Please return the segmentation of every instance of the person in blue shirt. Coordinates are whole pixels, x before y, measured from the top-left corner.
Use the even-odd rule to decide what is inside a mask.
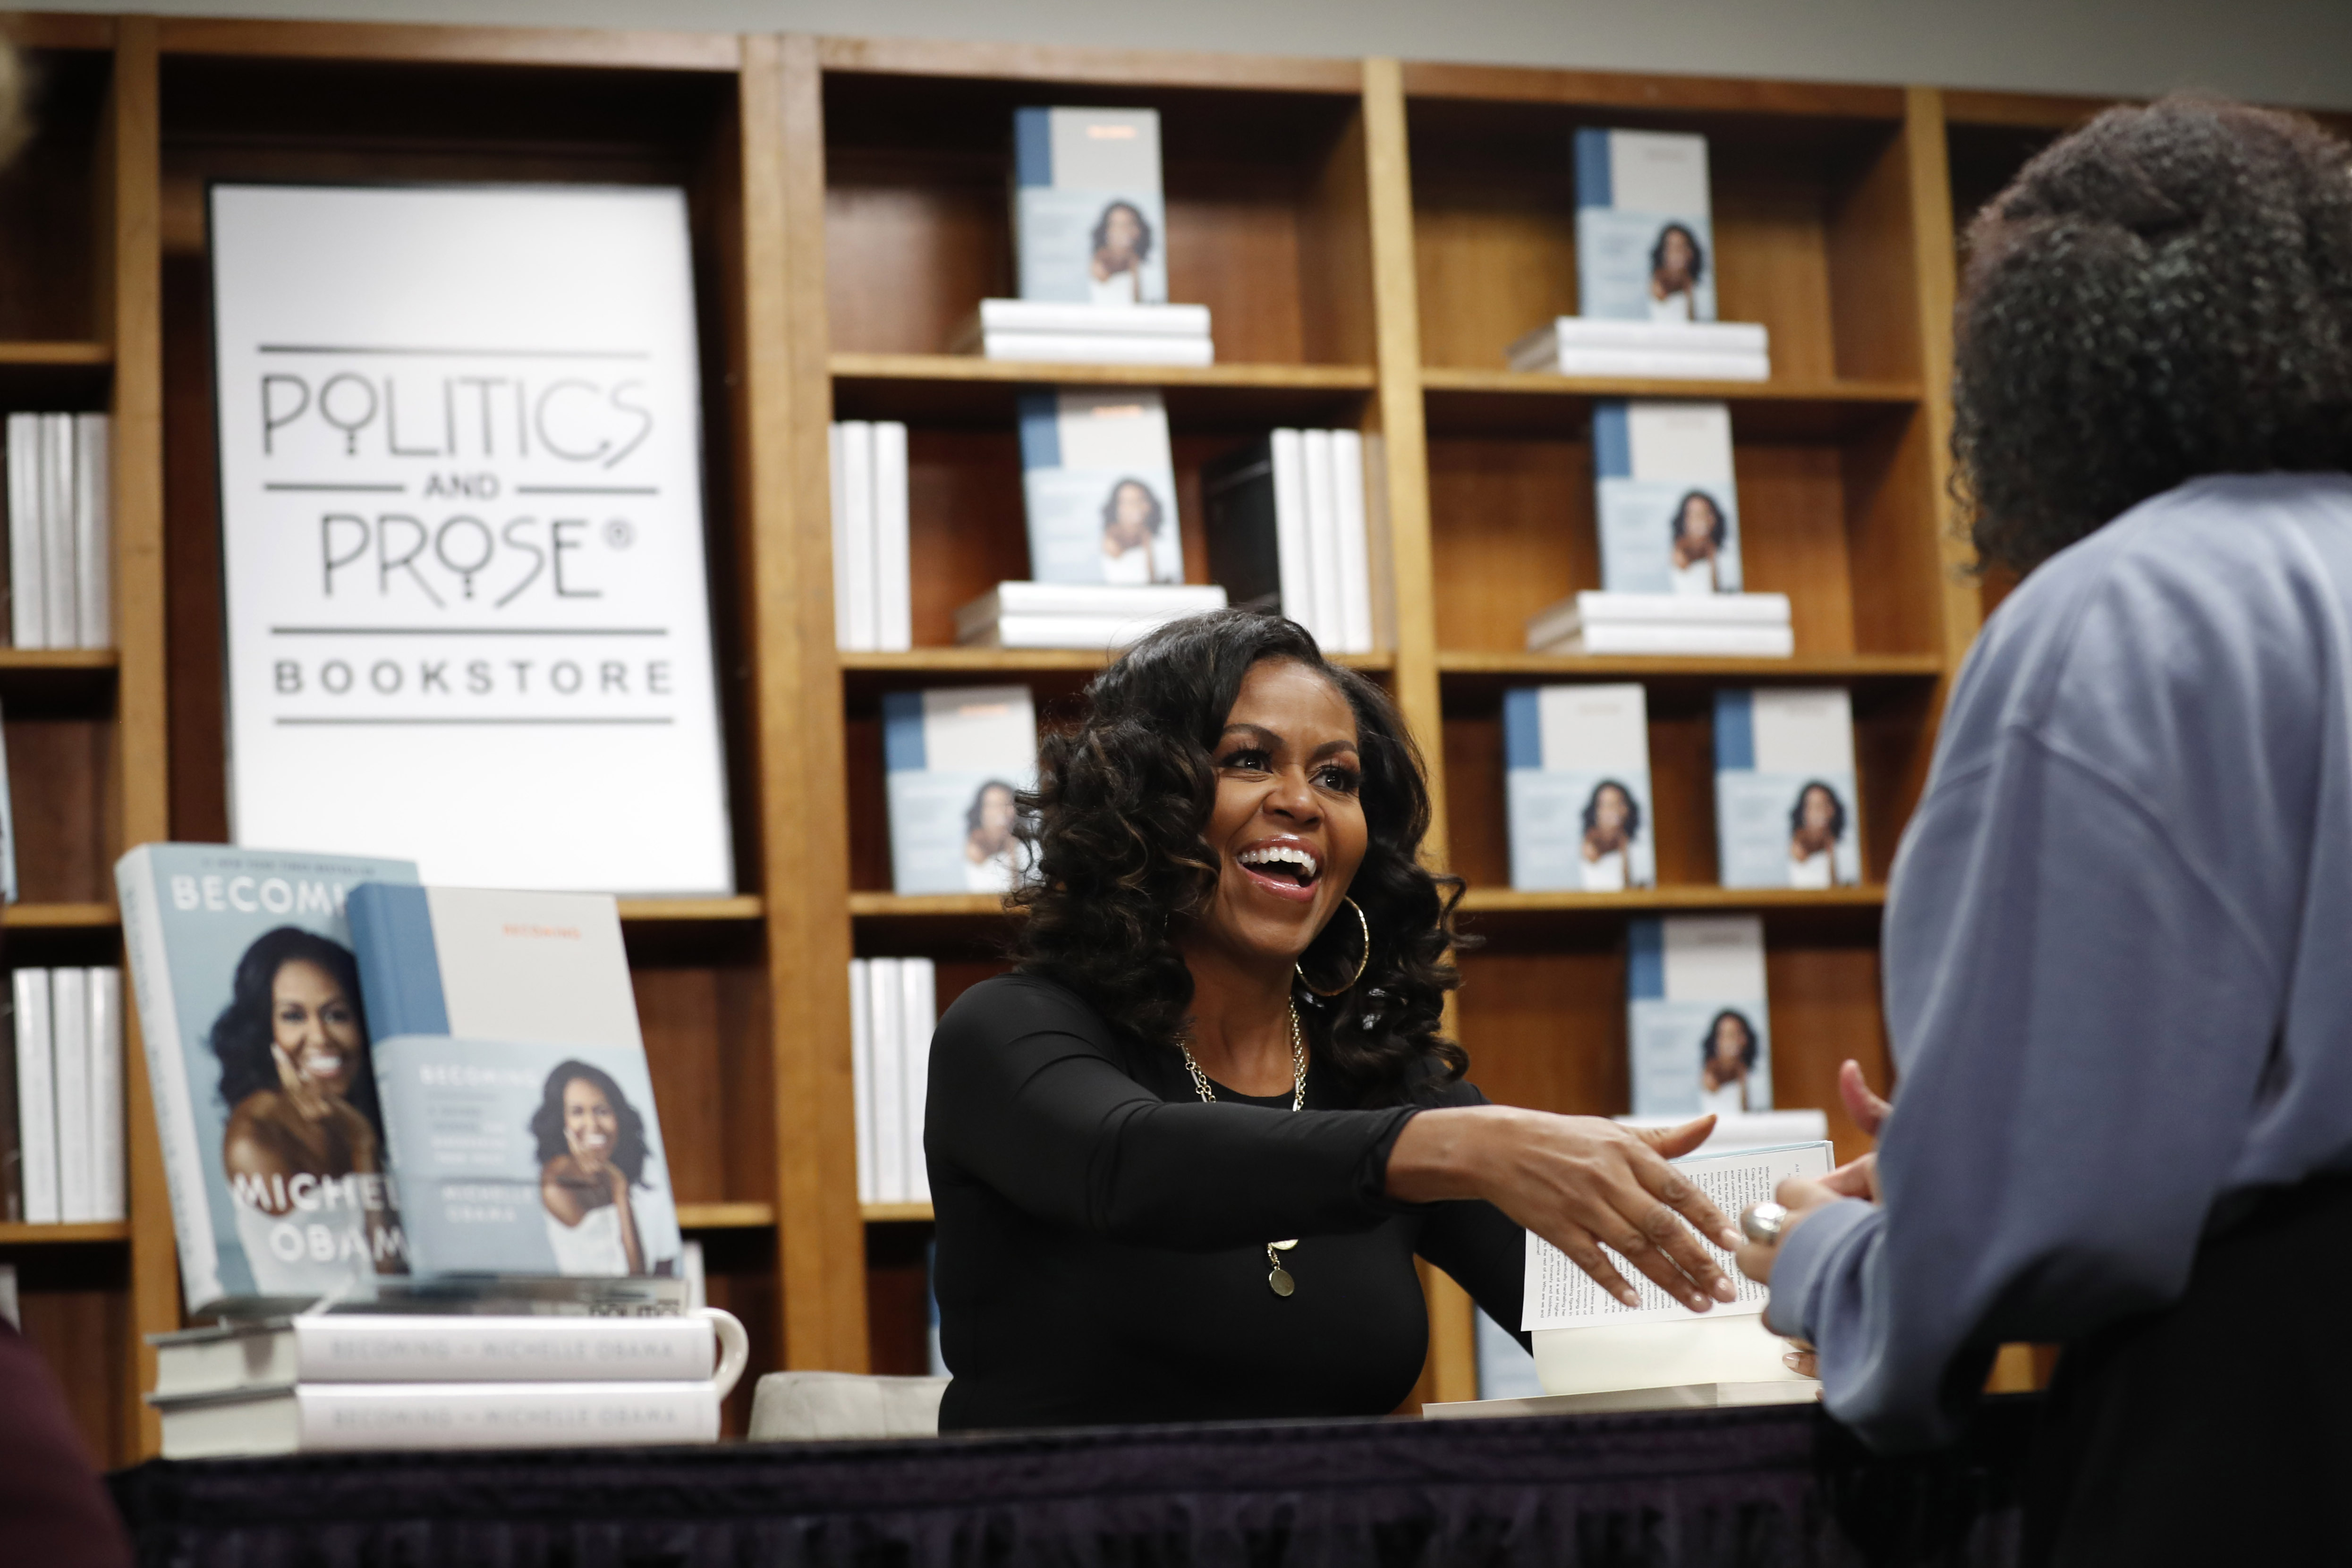
[[[1822,1183],[1788,1183],[1778,1239],[1745,1248],[1740,1266],[1771,1286],[1769,1326],[1813,1345],[1829,1412],[1882,1448],[1922,1448],[1952,1437],[2003,1341],[2063,1343],[2033,1464],[2026,1540],[2032,1560],[2066,1564],[2345,1561],[2337,1487],[2352,1473],[2352,1363],[2341,1347],[2352,1280],[2352,151],[2304,120],[2204,99],[2109,111],[2034,159],[1973,225],[1957,352],[1954,450],[1982,559],[2030,574],[1991,617],[1957,678],[1927,790],[1900,846],[1884,922],[1885,1016],[1901,1081],[1875,1155]]]

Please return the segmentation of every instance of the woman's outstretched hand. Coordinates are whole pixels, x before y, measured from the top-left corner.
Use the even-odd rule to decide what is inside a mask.
[[[1426,1110],[1410,1119],[1392,1147],[1388,1167],[1388,1194],[1408,1203],[1480,1197],[1550,1242],[1620,1301],[1633,1306],[1640,1298],[1601,1249],[1603,1244],[1678,1301],[1697,1312],[1735,1298],[1736,1289],[1711,1252],[1683,1221],[1727,1249],[1737,1248],[1741,1238],[1699,1188],[1667,1162],[1702,1145],[1714,1125],[1712,1115],[1667,1130],[1633,1130],[1603,1118],[1559,1115],[1506,1106],[1471,1106]]]

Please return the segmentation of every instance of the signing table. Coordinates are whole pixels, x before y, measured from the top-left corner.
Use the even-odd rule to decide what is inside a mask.
[[[1878,1460],[1812,1406],[1436,1423],[1408,1421],[1136,1428],[856,1444],[732,1444],[699,1448],[352,1455],[147,1464],[110,1478],[143,1563],[186,1568],[620,1568],[859,1563],[1243,1564],[1457,1563],[1614,1565],[2008,1564],[2016,1561],[2019,1492],[2034,1406],[2022,1396],[1988,1401],[1959,1449],[1930,1459]]]

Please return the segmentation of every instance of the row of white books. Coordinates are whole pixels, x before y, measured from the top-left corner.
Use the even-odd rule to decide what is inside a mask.
[[[831,425],[829,436],[836,643],[843,651],[901,652],[912,648],[908,436],[906,424],[894,422],[845,421]]]
[[[37,1224],[120,1221],[126,1218],[121,971],[110,967],[15,968],[11,976],[8,1023],[14,1046],[0,1061],[0,1211],[8,1221]]]
[[[1794,652],[1789,597],[1777,593],[1657,594],[1584,591],[1546,608],[1526,622],[1527,651],[1540,653],[1608,655],[1707,655],[1722,657],[1790,657]]]
[[[1211,576],[1224,587],[1235,606],[1277,612],[1307,629],[1327,653],[1370,653],[1375,645],[1365,444],[1358,431],[1276,429],[1265,438],[1204,467],[1202,478]]]
[[[147,1399],[160,1413],[164,1458],[176,1459],[361,1449],[499,1448],[712,1442],[719,1437],[720,1402],[742,1368],[743,1330],[729,1313],[699,1310],[663,1316],[312,1312],[153,1335],[158,1379]]]
[[[937,1021],[935,963],[930,958],[853,958],[850,967],[858,1191],[861,1204],[927,1203],[931,1199],[923,1142],[929,1045]]]
[[[1645,688],[1636,682],[1519,687],[1505,693],[1503,713],[1511,886],[1524,890],[1617,892],[1656,885],[1657,847],[1650,765]],[[1713,708],[1714,782],[1718,881],[1723,887],[1820,889],[1859,884],[1862,866],[1858,786],[1850,695],[1839,686],[1717,689]]]
[[[111,536],[110,421],[104,413],[9,413],[6,424],[6,488],[11,644],[23,649],[103,648],[112,645],[110,570]]]
[[[1186,366],[1206,366],[1215,363],[1209,307],[1191,304],[1107,305],[1001,298],[983,300],[951,340],[950,351],[993,360]]]
[[[956,612],[957,640],[960,645],[992,648],[1055,648],[1107,651],[1124,647],[1174,620],[1226,608],[1228,596],[1221,585],[1129,586],[1023,582],[1004,582]]]

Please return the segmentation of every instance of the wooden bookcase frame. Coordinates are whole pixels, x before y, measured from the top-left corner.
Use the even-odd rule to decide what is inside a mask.
[[[875,716],[882,692],[929,684],[1028,681],[1051,715],[1100,666],[1091,655],[952,648],[953,607],[1024,565],[1010,408],[1019,385],[1078,382],[1164,390],[1194,546],[1200,465],[1275,423],[1351,424],[1372,454],[1378,652],[1351,660],[1387,685],[1425,746],[1439,811],[1430,858],[1469,877],[1468,925],[1483,936],[1453,1018],[1490,1091],[1556,1110],[1623,1108],[1622,946],[1628,915],[1719,908],[1763,912],[1787,1098],[1834,1106],[1830,1074],[1848,1053],[1885,1071],[1875,956],[1885,873],[1924,778],[1946,687],[1997,591],[1966,576],[1947,493],[1955,228],[2037,145],[2097,105],[2019,95],[1403,63],[867,40],[13,14],[0,25],[58,88],[25,164],[0,182],[0,213],[41,218],[0,235],[0,407],[107,407],[115,417],[117,649],[0,654],[28,898],[4,914],[12,960],[100,963],[121,954],[107,866],[130,843],[221,832],[216,574],[201,325],[201,182],[215,173],[671,178],[690,186],[705,327],[712,570],[742,895],[623,907],[688,1228],[706,1242],[714,1294],[753,1326],[755,1365],[918,1371],[928,1209],[857,1206],[845,964],[854,953],[935,956],[944,999],[1000,966],[993,901],[888,893]],[[982,293],[1009,291],[1005,111],[1019,102],[1150,103],[1164,113],[1172,295],[1212,304],[1223,362],[1203,370],[1002,364],[945,354],[946,334]],[[1597,396],[1717,396],[1730,402],[1757,586],[1792,591],[1800,653],[1790,661],[1551,658],[1517,651],[1518,618],[1594,578],[1585,421]],[[1646,383],[1516,374],[1498,369],[1508,339],[1574,302],[1568,132],[1580,123],[1696,128],[1714,133],[1724,314],[1771,326],[1777,374],[1758,384]],[[1496,705],[1509,684],[1641,680],[1650,690],[1665,885],[1621,895],[1515,893],[1503,876]],[[95,1458],[122,1463],[156,1450],[142,1335],[182,1322],[169,1209],[135,1031],[128,1053],[131,1219],[117,1226],[0,1227],[0,1257],[23,1270],[27,1333],[62,1375]],[[1864,769],[1867,886],[1818,893],[1727,891],[1712,885],[1706,695],[1722,685],[1799,681],[1852,687]],[[826,428],[835,416],[907,420],[919,559],[913,653],[844,655],[834,643]],[[1433,1352],[1416,1398],[1475,1395],[1467,1299],[1433,1278]]]

